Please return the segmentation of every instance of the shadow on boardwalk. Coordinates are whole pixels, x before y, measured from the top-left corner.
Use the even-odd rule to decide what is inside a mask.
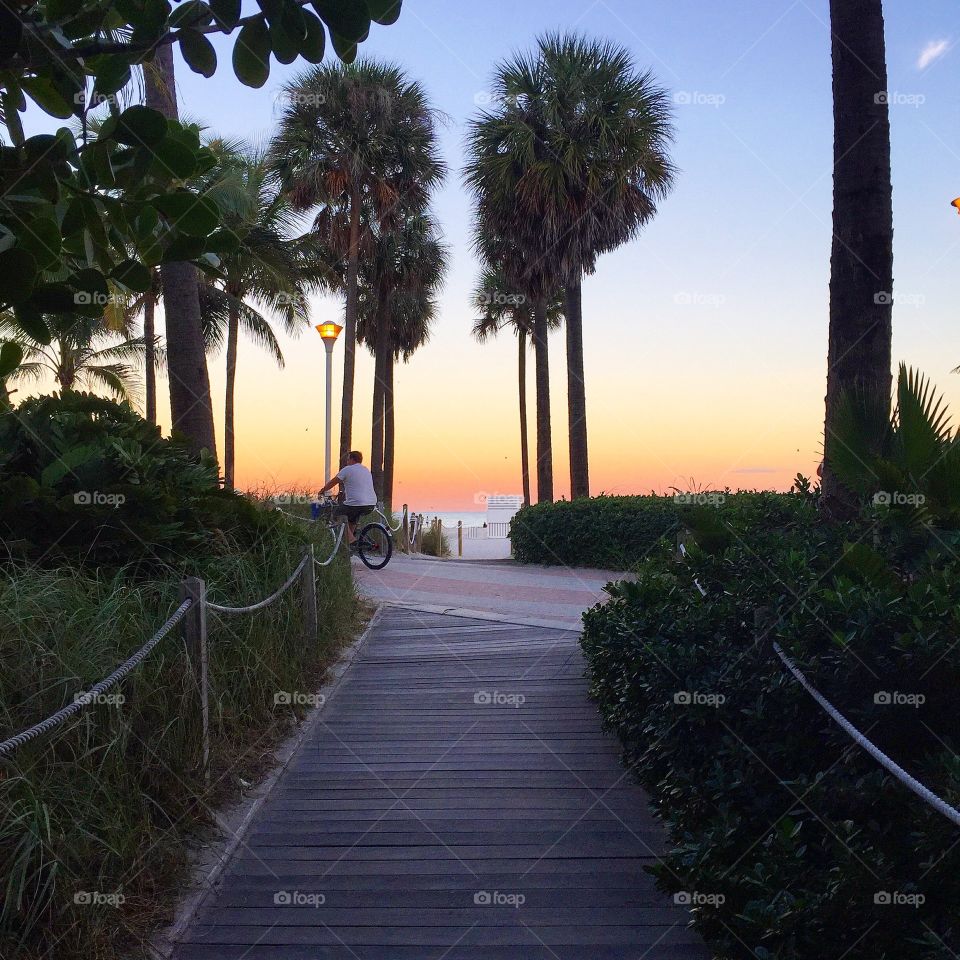
[[[174,956],[180,960],[574,960],[705,960],[710,956],[689,926],[689,914],[656,890],[644,866],[654,861],[663,841],[661,829],[648,812],[646,798],[619,763],[616,745],[603,734],[587,696],[576,632],[489,622],[387,607],[383,609],[366,643],[268,798],[214,891],[207,896]]]

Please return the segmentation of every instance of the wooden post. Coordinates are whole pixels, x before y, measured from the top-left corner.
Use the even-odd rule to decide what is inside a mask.
[[[303,552],[306,562],[301,573],[301,585],[303,609],[303,618],[304,640],[309,645],[315,645],[318,641],[318,622],[315,573],[314,544],[310,543],[304,546]]]
[[[202,739],[202,760],[206,787],[210,785],[209,685],[208,662],[206,590],[204,580],[194,577],[189,577],[180,583],[179,598],[181,602],[187,599],[193,600],[192,605],[182,620],[182,634],[192,674],[196,682],[200,700]]]
[[[457,526],[458,548],[458,557],[462,558],[463,554],[463,524],[462,520],[458,520]]]
[[[402,528],[401,549],[406,554],[410,554],[410,547],[409,524],[410,520],[408,506],[405,502],[402,507]]]

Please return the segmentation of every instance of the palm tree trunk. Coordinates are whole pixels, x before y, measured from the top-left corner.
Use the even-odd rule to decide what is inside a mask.
[[[395,358],[392,350],[388,350],[386,361],[386,372],[384,386],[384,450],[383,495],[385,510],[389,513],[393,507],[394,467],[395,463],[395,423],[394,380]]]
[[[584,374],[582,325],[582,287],[579,279],[565,288],[566,338],[568,385],[568,406],[571,500],[589,497],[588,447]]]
[[[156,425],[157,421],[156,400],[156,349],[155,318],[156,298],[154,293],[151,289],[146,294],[143,307],[144,314],[143,327],[144,337],[145,389],[146,419],[151,425]]]
[[[344,464],[351,447],[357,327],[358,297],[359,244],[361,208],[361,199],[359,189],[355,187],[351,188],[350,214],[350,228],[348,262],[346,282],[344,370],[342,400],[339,463]]]
[[[224,440],[224,485],[226,489],[233,489],[235,482],[235,391],[239,330],[239,310],[236,303],[231,303],[228,312],[228,324],[226,360],[225,409]]]
[[[383,479],[384,471],[384,394],[386,370],[386,356],[390,349],[389,336],[389,320],[386,309],[382,306],[377,309],[375,339],[375,369],[373,389],[372,435],[370,455],[370,469],[373,477],[374,487],[380,497],[384,497]]]
[[[553,490],[552,439],[551,433],[547,303],[544,299],[539,299],[535,305],[534,335],[535,351],[536,408],[537,442],[537,490],[538,502],[553,502]]]
[[[173,430],[184,435],[196,450],[207,449],[215,456],[216,449],[211,395],[202,330],[197,271],[193,264],[184,262],[164,263],[161,268],[166,327],[167,357],[172,426]],[[176,97],[172,45],[164,45],[156,49],[153,60],[144,66],[146,105],[175,120],[178,116]]]
[[[527,334],[525,329],[520,328],[518,332],[519,355],[518,360],[520,435],[522,486],[524,505],[529,506],[531,502],[530,489],[530,473],[527,416],[526,377],[526,358]]]
[[[887,406],[892,388],[891,363],[893,259],[892,246],[893,229],[889,113],[886,95],[887,77],[882,0],[831,0],[834,118],[834,200],[830,290],[828,368],[826,401],[823,506],[829,515],[840,517],[850,510],[849,498],[829,467],[839,398],[850,389],[859,389]]]

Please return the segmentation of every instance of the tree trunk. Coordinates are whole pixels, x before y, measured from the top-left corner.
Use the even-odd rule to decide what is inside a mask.
[[[394,380],[395,358],[392,350],[387,353],[386,364],[386,373],[384,387],[384,451],[383,496],[385,509],[389,515],[393,508],[393,497],[395,454],[395,423]]]
[[[537,439],[537,490],[538,502],[553,502],[553,490],[552,438],[551,434],[547,304],[545,300],[539,300],[535,306],[534,335],[535,351],[536,408]]]
[[[834,118],[834,199],[830,291],[828,364],[826,404],[823,506],[828,515],[839,517],[850,511],[850,497],[830,468],[834,423],[842,394],[857,389],[888,405],[892,386],[891,365],[893,260],[892,247],[893,231],[889,117],[882,0],[831,0]]]
[[[344,374],[343,378],[339,464],[345,464],[351,448],[356,343],[357,331],[359,247],[361,202],[359,190],[355,187],[351,189],[350,229],[347,276],[346,281]]]
[[[520,435],[522,487],[524,506],[529,506],[531,502],[530,486],[529,446],[528,439],[526,382],[526,360],[527,334],[525,329],[521,328],[518,332],[519,354],[518,360]]]
[[[589,497],[588,447],[584,374],[582,325],[582,283],[578,280],[565,288],[566,337],[568,389],[569,453],[570,458],[571,500]]]
[[[152,289],[145,296],[143,308],[144,313],[143,328],[145,347],[144,359],[145,367],[145,408],[146,420],[153,425],[157,425],[156,396],[156,346],[155,319],[156,297]]]
[[[239,309],[235,303],[231,303],[228,312],[228,330],[226,354],[225,415],[224,430],[224,485],[226,489],[233,489],[235,484],[235,391],[239,330]]]
[[[384,392],[386,372],[386,357],[390,349],[388,311],[381,306],[377,311],[375,338],[375,366],[373,394],[372,435],[370,454],[370,469],[373,477],[374,487],[380,497],[385,498],[383,482],[384,470]]]
[[[197,271],[193,264],[184,262],[163,263],[161,271],[166,327],[167,361],[170,395],[172,430],[184,435],[195,450],[207,449],[216,457],[212,403],[202,330]],[[146,105],[161,112],[170,119],[178,118],[172,46],[164,45],[156,49],[153,60],[144,65]]]

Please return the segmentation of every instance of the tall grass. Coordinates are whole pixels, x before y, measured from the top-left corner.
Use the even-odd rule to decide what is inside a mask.
[[[320,643],[304,643],[298,584],[267,609],[243,616],[209,615],[212,765],[211,786],[204,785],[197,692],[180,635],[172,632],[114,692],[123,702],[92,705],[53,732],[36,739],[0,763],[0,957],[106,960],[135,956],[153,924],[165,920],[186,870],[185,842],[212,824],[214,807],[240,791],[242,780],[254,780],[269,762],[270,749],[299,718],[297,706],[274,706],[276,693],[314,690],[340,644],[353,633],[357,611],[347,560],[342,555],[329,567],[316,570]],[[113,670],[146,640],[176,607],[178,576],[134,583],[123,570],[113,573],[0,566],[0,740],[46,717]],[[331,547],[327,533],[292,520],[242,553],[229,543],[193,572],[206,579],[211,600],[237,606],[260,600],[279,586],[299,561],[303,543],[316,536],[318,558],[326,558]]]

